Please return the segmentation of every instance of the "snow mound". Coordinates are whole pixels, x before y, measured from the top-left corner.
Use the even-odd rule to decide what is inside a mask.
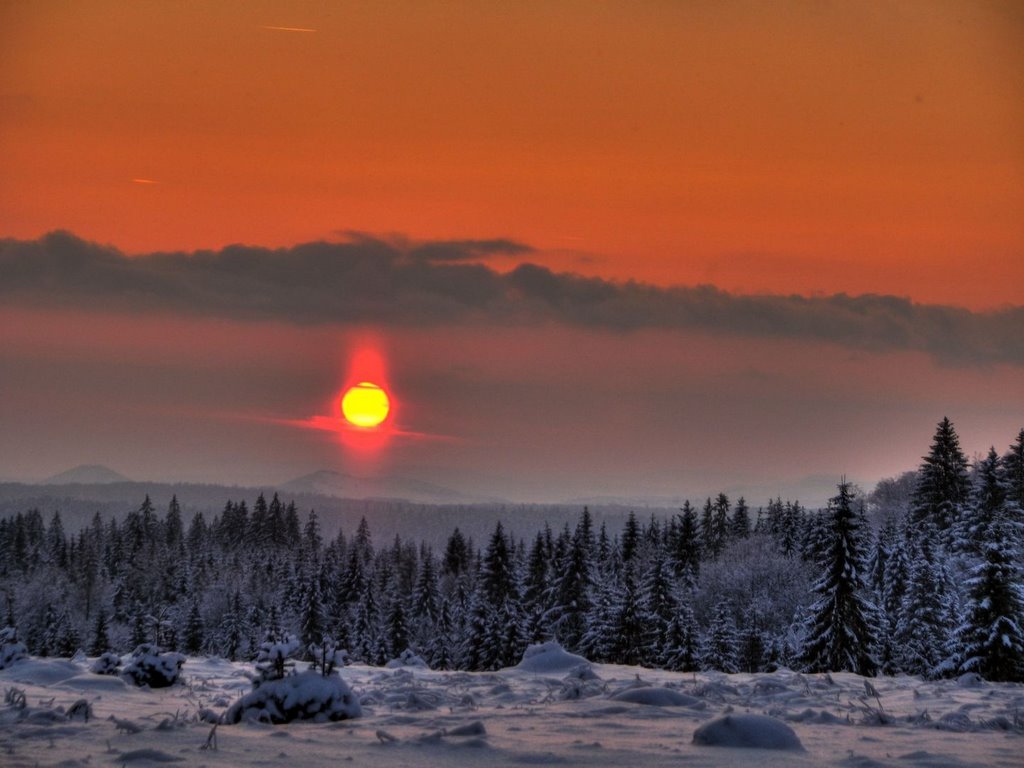
[[[423,669],[429,669],[427,662],[421,657],[417,655],[410,649],[406,649],[396,658],[391,660],[386,663],[386,668],[393,669],[408,667]]]
[[[182,667],[186,661],[186,657],[179,653],[161,653],[158,647],[151,644],[142,644],[136,648],[132,655],[132,660],[121,675],[139,687],[147,685],[151,688],[159,688],[168,687],[177,682]]]
[[[696,698],[665,687],[655,686],[644,686],[631,688],[612,694],[609,698],[616,701],[660,707],[705,705],[702,701]]]
[[[67,660],[48,658],[37,658],[25,657],[7,671],[6,679],[16,682],[46,686],[62,682],[80,674],[82,670],[79,666]]]
[[[697,745],[786,750],[803,750],[803,746],[793,729],[782,721],[764,715],[748,714],[727,715],[704,724],[694,731],[693,743]]]
[[[581,666],[590,667],[589,663],[585,658],[568,652],[557,642],[551,641],[543,643],[531,645],[526,648],[521,662],[512,669],[534,673],[549,674],[570,672]]]
[[[306,671],[275,680],[266,681],[234,703],[225,713],[223,719],[225,723],[236,723],[253,720],[278,724],[287,723],[296,720],[311,720],[315,722],[335,721],[360,717],[362,712],[359,702],[345,682],[337,675],[324,676],[315,671]]]

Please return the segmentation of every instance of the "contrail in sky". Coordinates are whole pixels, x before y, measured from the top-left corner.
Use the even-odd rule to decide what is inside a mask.
[[[264,29],[279,31],[311,33],[316,32],[316,29],[305,28],[263,25]]]

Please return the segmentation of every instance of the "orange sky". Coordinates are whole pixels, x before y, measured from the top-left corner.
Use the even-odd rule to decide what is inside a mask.
[[[783,292],[881,292],[977,307],[1024,303],[1024,8],[1017,2],[688,3],[173,3],[94,0],[88,3],[0,3],[0,236],[34,237],[57,227],[134,252],[219,246],[232,242],[285,245],[353,230],[434,238],[511,237],[542,249],[530,258],[560,269],[664,283],[710,282],[731,290]],[[316,32],[272,31],[271,26],[309,28]]]

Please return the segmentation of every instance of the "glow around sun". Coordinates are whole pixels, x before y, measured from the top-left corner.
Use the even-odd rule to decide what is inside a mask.
[[[363,428],[374,428],[381,424],[387,417],[390,410],[390,400],[387,393],[377,384],[367,381],[362,381],[346,390],[341,401],[341,408],[344,418],[352,425]]]

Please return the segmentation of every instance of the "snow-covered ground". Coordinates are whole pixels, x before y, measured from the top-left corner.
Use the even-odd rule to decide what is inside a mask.
[[[557,652],[526,660],[522,666],[493,673],[436,672],[417,667],[382,669],[355,665],[340,672],[362,703],[362,718],[322,724],[298,723],[275,726],[253,723],[217,726],[216,749],[204,749],[213,726],[203,720],[221,713],[252,686],[245,675],[253,666],[216,659],[189,659],[182,670],[183,683],[157,690],[135,688],[120,678],[89,673],[87,661],[27,658],[0,672],[0,766],[193,765],[218,766],[265,765],[466,766],[576,765],[581,766],[720,766],[744,764],[763,766],[1024,766],[1024,685],[951,680],[934,682],[908,677],[868,679],[849,675],[802,675],[786,671],[760,675],[684,674],[608,665],[580,669],[577,658]],[[738,743],[747,713],[771,716],[794,730],[804,750],[747,748],[694,744],[695,730],[729,714],[732,720],[704,731]],[[785,729],[761,718],[749,718],[755,736],[784,737]],[[68,720],[64,713],[83,697],[90,703],[93,716],[86,722],[80,714]],[[20,707],[15,688],[25,692],[25,707]]]

